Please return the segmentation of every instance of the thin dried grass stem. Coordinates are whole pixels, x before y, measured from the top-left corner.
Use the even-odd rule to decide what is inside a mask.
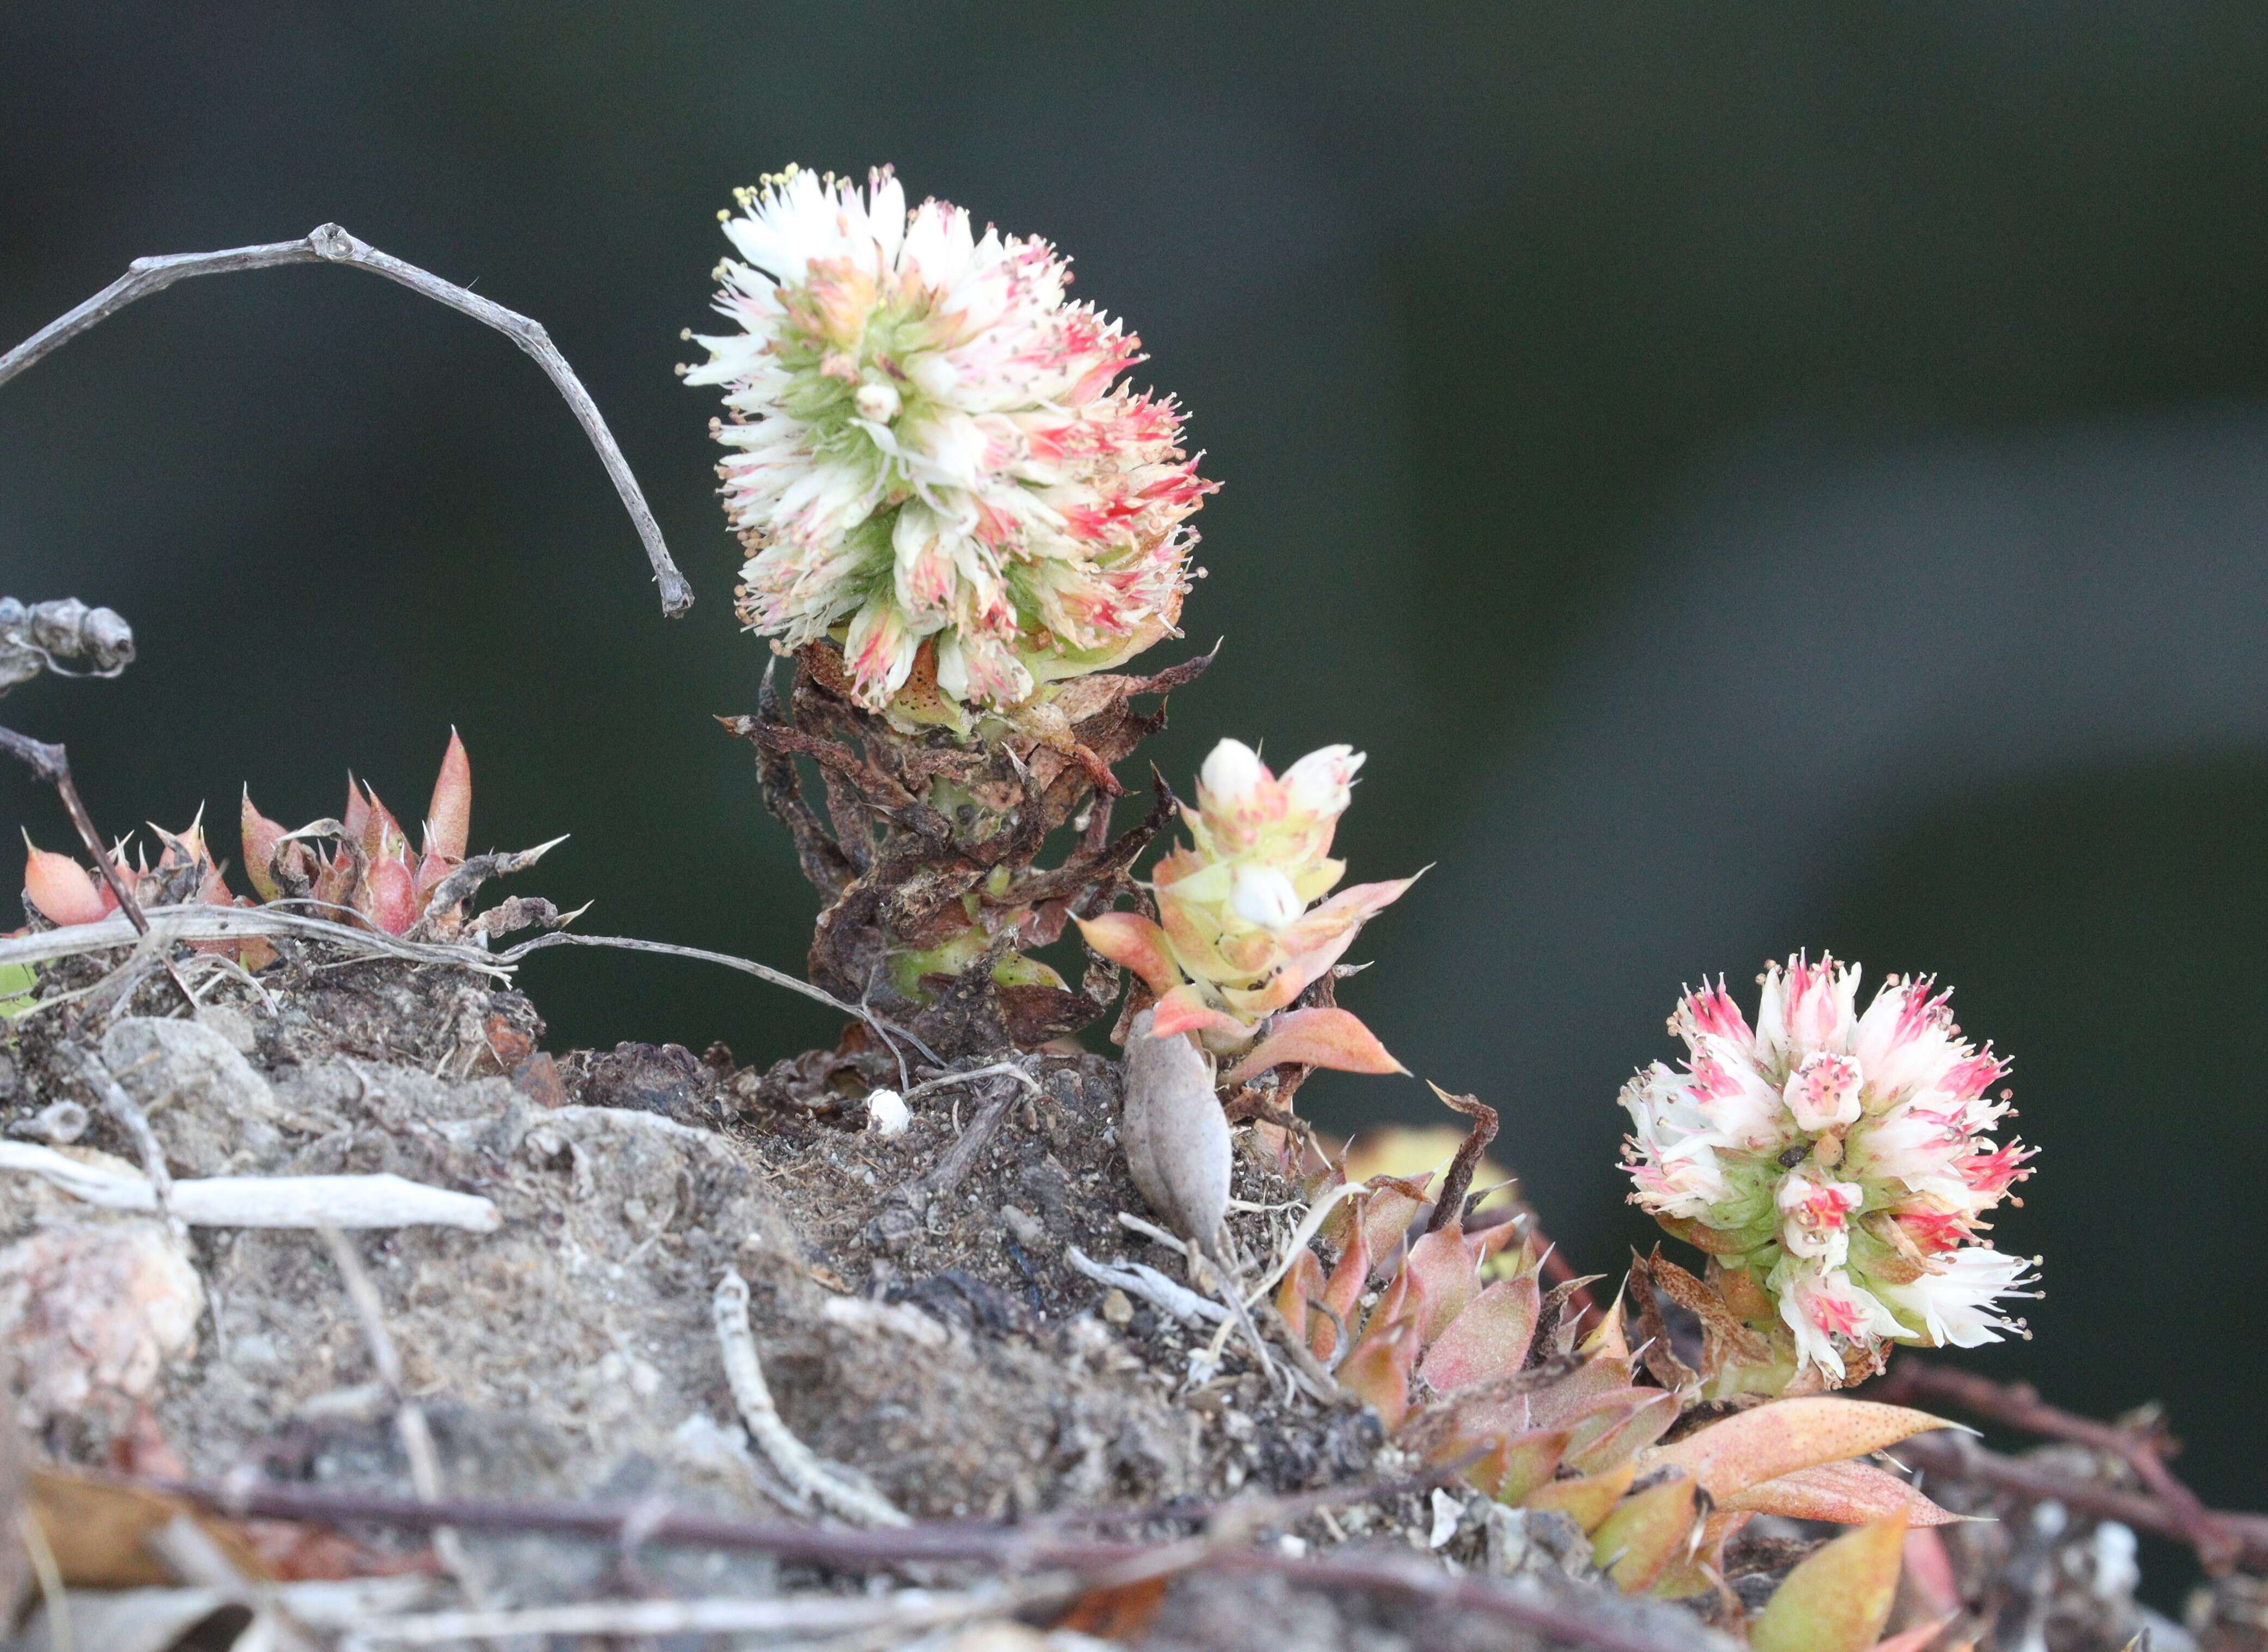
[[[216,251],[140,258],[130,264],[125,275],[0,357],[0,385],[136,301],[188,278],[250,271],[297,264],[326,263],[358,268],[386,277],[502,332],[541,366],[586,433],[641,536],[667,617],[681,616],[694,601],[691,589],[668,553],[661,531],[626,460],[588,392],[540,323],[367,245],[335,224],[326,223],[301,240]]]

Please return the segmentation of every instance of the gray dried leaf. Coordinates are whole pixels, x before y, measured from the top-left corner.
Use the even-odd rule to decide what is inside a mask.
[[[1127,1037],[1124,1063],[1125,1100],[1122,1132],[1132,1179],[1163,1223],[1209,1253],[1215,1253],[1229,1195],[1233,1151],[1229,1126],[1215,1092],[1211,1065],[1185,1036],[1153,1037],[1151,1011],[1137,1016]]]

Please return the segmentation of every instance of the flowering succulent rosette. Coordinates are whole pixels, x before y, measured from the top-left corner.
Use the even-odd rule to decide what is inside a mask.
[[[1181,810],[1193,841],[1160,859],[1150,883],[1160,918],[1121,911],[1080,921],[1089,945],[1139,976],[1156,999],[1155,1034],[1190,1033],[1217,1055],[1250,1051],[1229,1076],[1233,1080],[1286,1061],[1367,1072],[1398,1072],[1399,1066],[1356,1017],[1331,1006],[1288,1008],[1339,961],[1366,919],[1398,898],[1415,877],[1336,889],[1346,867],[1328,853],[1363,757],[1344,744],[1323,748],[1299,760],[1279,778],[1241,741],[1226,738],[1215,748],[1201,771],[1196,807]]]
[[[1933,979],[1888,977],[1863,1014],[1854,1011],[1859,970],[1823,955],[1815,964],[1800,956],[1767,967],[1753,1029],[1719,983],[1685,995],[1669,1023],[1690,1051],[1681,1072],[1659,1062],[1631,1079],[1619,1098],[1634,1123],[1624,1154],[1638,1202],[1673,1233],[1711,1253],[1725,1301],[1740,1317],[1766,1327],[1799,1380],[1839,1383],[1879,1368],[1890,1341],[1972,1347],[2021,1328],[2004,1301],[2026,1294],[2034,1263],[1977,1242],[1988,1213],[2029,1171],[2021,1144],[1997,1145],[1990,1134],[2009,1113],[2006,1059],[1965,1041]]]
[[[717,308],[740,330],[701,340],[711,359],[685,372],[689,383],[724,385],[732,419],[714,430],[733,454],[719,465],[729,516],[748,549],[739,608],[746,624],[791,649],[829,637],[840,642],[861,704],[927,711],[947,720],[1026,701],[1042,682],[1111,667],[1175,631],[1195,534],[1183,524],[1211,489],[1182,451],[1177,407],[1116,382],[1139,357],[1139,339],[1086,305],[1067,303],[1068,262],[1045,241],[975,230],[965,210],[932,199],[910,210],[887,168],[871,173],[866,188],[792,167],[739,195],[741,212],[724,225],[740,257],[721,263]]]

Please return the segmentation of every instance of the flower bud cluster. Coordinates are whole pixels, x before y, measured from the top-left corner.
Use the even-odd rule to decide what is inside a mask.
[[[1986,1215],[2029,1172],[2021,1144],[1997,1145],[1990,1134],[2009,1113],[2006,1059],[1965,1041],[1932,978],[1887,978],[1863,1014],[1855,1012],[1859,968],[1799,956],[1767,966],[1753,1029],[1719,983],[1684,996],[1669,1024],[1689,1050],[1681,1072],[1659,1062],[1631,1080],[1619,1098],[1634,1123],[1624,1154],[1638,1202],[1671,1231],[1711,1252],[1734,1277],[1727,1301],[1767,1299],[1791,1337],[1795,1363],[1841,1382],[1850,1358],[1872,1369],[1889,1340],[1972,1347],[2022,1327],[2000,1304],[2029,1283],[2032,1263],[1977,1242]]]
[[[739,608],[746,624],[792,648],[828,637],[840,641],[861,703],[880,711],[908,690],[923,703],[1002,708],[1027,699],[1040,682],[1108,667],[1174,631],[1196,536],[1183,523],[1212,489],[1182,452],[1176,405],[1114,382],[1138,358],[1139,339],[1086,305],[1065,303],[1069,264],[1045,241],[976,231],[965,210],[931,199],[912,210],[887,168],[871,173],[866,188],[792,167],[741,195],[724,228],[740,256],[720,264],[717,308],[740,330],[701,340],[711,359],[684,372],[689,383],[724,385],[732,419],[714,430],[732,454],[719,465],[728,513],[748,549]]]
[[[1312,751],[1278,778],[1250,747],[1231,738],[1219,742],[1202,767],[1195,805],[1182,809],[1192,841],[1161,858],[1152,874],[1158,922],[1133,913],[1111,913],[1081,923],[1090,946],[1140,975],[1157,999],[1158,1034],[1192,1033],[1219,1054],[1244,1049],[1267,1016],[1285,1009],[1340,959],[1366,920],[1396,899],[1415,879],[1355,885],[1333,895],[1346,867],[1328,853],[1363,756],[1343,744]]]

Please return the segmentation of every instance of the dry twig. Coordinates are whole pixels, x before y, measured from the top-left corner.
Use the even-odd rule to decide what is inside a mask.
[[[493,1232],[501,1223],[494,1205],[483,1197],[437,1188],[388,1174],[297,1176],[230,1176],[171,1182],[166,1207],[173,1219],[192,1227],[314,1228],[326,1223],[345,1228],[443,1226],[479,1233]],[[94,1163],[29,1142],[0,1141],[0,1170],[34,1173],[85,1203],[105,1209],[158,1213],[159,1191],[147,1176]]]
[[[387,278],[502,332],[543,368],[585,430],[642,538],[667,617],[681,616],[693,602],[691,588],[669,556],[662,534],[631,470],[589,394],[540,323],[368,246],[335,224],[326,223],[298,240],[134,260],[126,274],[0,358],[0,385],[129,305],[184,279],[298,264],[325,263],[358,268]]]
[[[908,1517],[883,1497],[819,1457],[789,1429],[779,1416],[762,1372],[749,1317],[749,1291],[746,1280],[735,1271],[727,1270],[712,1296],[713,1323],[727,1380],[743,1422],[753,1442],[795,1490],[841,1516],[868,1527],[906,1526]]]
[[[430,1506],[400,1497],[303,1485],[147,1481],[144,1484],[232,1515],[340,1523],[368,1523],[419,1530],[446,1523],[468,1530],[578,1534],[613,1543],[632,1530],[648,1543],[762,1552],[848,1574],[882,1572],[916,1565],[969,1562],[1004,1575],[1064,1570],[1091,1580],[1134,1566],[1182,1543],[1142,1543],[974,1523],[932,1523],[865,1531],[809,1523],[753,1522],[652,1506],[560,1501],[517,1503],[460,1498]],[[1298,1559],[1272,1546],[1200,1545],[1193,1550],[1189,1568],[1277,1573],[1304,1587],[1398,1597],[1482,1616],[1594,1652],[1674,1652],[1674,1645],[1620,1617],[1626,1603],[1604,1597],[1595,1611],[1478,1575],[1456,1575],[1426,1557],[1371,1552]]]
[[[2123,1459],[2183,1529],[2173,1534],[2191,1546],[2210,1571],[2223,1572],[2236,1563],[2244,1547],[2243,1540],[2166,1466],[2161,1442],[2141,1430],[2102,1422],[2045,1403],[2029,1383],[1999,1383],[1982,1375],[1905,1355],[1867,1393],[1887,1403],[1930,1407],[1949,1406],[2028,1434],[2082,1444]]]
[[[423,1409],[406,1390],[399,1356],[385,1320],[382,1302],[357,1253],[339,1228],[326,1222],[317,1229],[332,1259],[364,1335],[374,1371],[394,1407],[396,1433],[409,1467],[413,1488],[421,1501],[430,1504],[440,1501],[444,1491],[438,1453]],[[433,1547],[441,1562],[475,1607],[483,1604],[483,1592],[470,1566],[460,1536],[453,1527],[438,1526],[433,1530]]]
[[[1907,1465],[1946,1479],[1975,1483],[2033,1502],[2054,1501],[2072,1508],[2184,1544],[2195,1545],[2195,1529],[2188,1518],[2158,1496],[2124,1489],[1984,1449],[1970,1434],[1946,1428],[1915,1437],[1893,1447],[1894,1456]],[[2212,1523],[2229,1536],[2235,1561],[2252,1568],[2268,1568],[2268,1514],[2208,1510]]]

